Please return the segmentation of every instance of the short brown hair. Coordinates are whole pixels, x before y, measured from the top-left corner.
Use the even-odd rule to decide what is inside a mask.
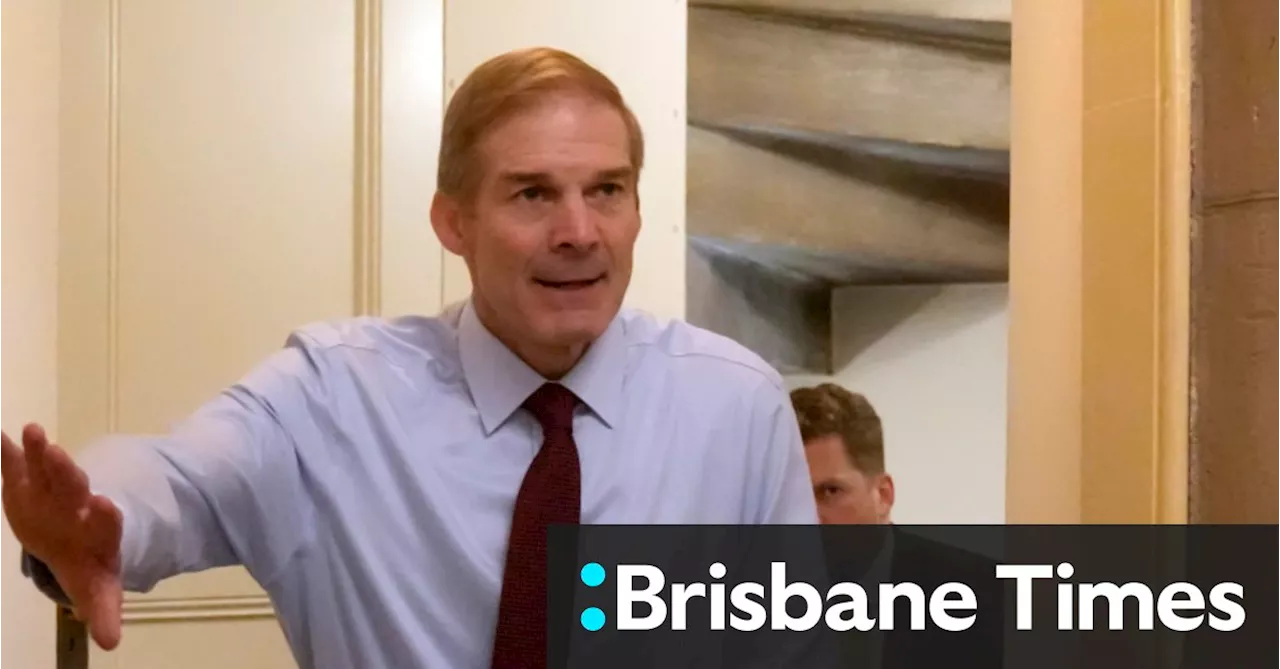
[[[796,389],[791,392],[791,400],[799,423],[802,439],[806,444],[814,439],[831,436],[839,436],[853,465],[866,474],[884,473],[884,450],[881,420],[869,401],[864,396],[832,383],[824,383],[816,386]]]
[[[475,186],[480,172],[475,149],[490,128],[515,113],[531,106],[541,97],[553,92],[574,92],[586,94],[610,105],[620,113],[628,130],[631,166],[637,179],[644,161],[644,140],[638,120],[626,104],[618,88],[606,75],[574,55],[553,48],[538,47],[513,51],[495,57],[478,66],[455,91],[444,116],[438,165],[437,186],[440,191],[453,197],[466,197]]]

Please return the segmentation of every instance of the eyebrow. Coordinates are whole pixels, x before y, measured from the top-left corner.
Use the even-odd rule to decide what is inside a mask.
[[[501,181],[513,183],[535,183],[549,181],[550,175],[544,172],[504,172],[499,177]]]
[[[625,180],[630,179],[633,174],[633,169],[629,166],[623,166],[602,171],[597,174],[597,179],[602,180]]]
[[[499,178],[502,182],[521,184],[544,183],[552,180],[552,176],[546,172],[503,172]],[[629,179],[633,173],[630,165],[598,171],[594,177],[598,180],[608,180]]]

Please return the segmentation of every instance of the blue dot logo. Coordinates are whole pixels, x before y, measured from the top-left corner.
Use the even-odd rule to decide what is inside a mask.
[[[588,631],[594,632],[599,630],[604,626],[606,619],[604,612],[600,609],[596,607],[591,607],[584,610],[580,617],[582,627]]]
[[[580,573],[580,577],[583,583],[589,587],[596,587],[604,582],[606,575],[604,568],[599,563],[591,562],[583,566]]]

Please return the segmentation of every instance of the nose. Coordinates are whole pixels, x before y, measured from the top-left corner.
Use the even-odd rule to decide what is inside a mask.
[[[574,196],[562,198],[553,220],[551,234],[551,241],[553,248],[570,248],[580,250],[592,250],[600,241],[599,229],[590,207],[581,193]]]

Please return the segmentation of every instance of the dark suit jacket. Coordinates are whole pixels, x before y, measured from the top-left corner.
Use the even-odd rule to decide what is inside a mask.
[[[1002,583],[995,578],[996,560],[892,527],[894,541],[889,579],[893,583],[913,582],[920,586],[927,595],[947,582],[963,583],[973,588],[977,602],[977,618],[973,626],[962,632],[947,632],[929,624],[926,630],[912,631],[907,623],[905,600],[899,600],[895,629],[882,632],[879,666],[867,669],[999,669],[1002,665],[1005,606]],[[858,657],[860,643],[855,637],[842,635],[845,640],[842,667],[860,667],[867,659]]]

